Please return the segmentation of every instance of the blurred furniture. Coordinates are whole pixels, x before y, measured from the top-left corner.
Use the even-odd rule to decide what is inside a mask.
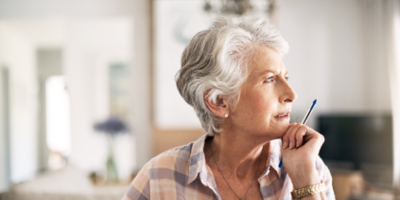
[[[392,166],[393,162],[393,138],[392,117],[390,114],[380,113],[336,113],[332,114],[322,114],[318,116],[318,131],[325,136],[325,142],[321,149],[320,153],[321,159],[339,162],[346,162],[351,163],[354,170],[360,170],[365,163],[371,163],[374,165],[387,165]]]
[[[318,115],[318,131],[325,136],[325,142],[320,151],[320,156],[325,162],[332,173],[335,193],[338,200],[357,199],[371,200],[376,199],[393,199],[393,192],[392,188],[393,182],[393,141],[392,118],[391,114],[387,113],[332,113]]]
[[[375,165],[375,167],[368,166],[363,168],[369,168],[361,171],[349,170],[339,170],[331,167],[331,172],[333,180],[333,186],[336,197],[337,200],[394,200],[393,190],[391,189],[391,185],[387,183],[387,177],[382,177],[376,178],[378,174],[387,173],[385,169],[377,169]]]
[[[357,171],[340,170],[331,170],[331,172],[333,180],[333,186],[335,193],[336,199],[339,200],[347,200],[352,196],[361,196],[363,192],[364,184],[363,176],[362,176],[361,172]]]
[[[45,174],[33,180],[12,186],[9,192],[3,196],[1,200],[56,200],[54,199],[61,200],[65,199],[72,200],[98,200],[121,199],[129,187],[129,183],[110,185],[102,185],[96,186],[92,184],[88,176],[87,176],[77,169],[72,166],[68,166],[61,170]]]

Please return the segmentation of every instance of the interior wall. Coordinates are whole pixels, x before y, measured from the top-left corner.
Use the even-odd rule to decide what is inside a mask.
[[[391,4],[396,4],[395,1],[385,2],[370,0],[365,1],[363,0],[359,0],[358,3],[360,8],[361,8],[363,40],[363,58],[364,62],[363,64],[366,69],[367,73],[365,77],[365,87],[368,88],[368,95],[366,99],[368,107],[370,107],[371,111],[378,112],[391,112],[392,109],[390,85],[389,58],[388,46],[387,42],[391,44],[391,40],[388,36],[391,31],[390,26],[391,21],[390,18],[394,15],[390,10]]]
[[[31,20],[58,21],[73,20],[70,25],[72,29],[85,24],[79,23],[82,19],[107,19],[116,17],[129,18],[131,29],[135,23],[135,29],[127,33],[129,40],[124,45],[124,49],[127,45],[132,48],[129,52],[129,59],[132,81],[132,105],[130,112],[133,113],[129,121],[135,131],[134,135],[119,138],[123,144],[119,145],[120,151],[123,158],[118,158],[124,163],[119,166],[125,166],[125,171],[133,171],[131,168],[137,160],[136,170],[141,168],[151,157],[152,146],[151,142],[150,95],[150,49],[151,9],[149,0],[88,0],[74,1],[64,0],[58,1],[38,0],[33,3],[27,0],[17,0],[15,1],[0,1],[0,20]],[[66,48],[64,54],[66,67],[65,73],[74,76],[70,89],[71,93],[72,121],[73,134],[72,142],[73,147],[72,160],[85,170],[93,170],[93,165],[88,163],[85,158],[92,159],[91,155],[95,151],[85,144],[95,145],[97,150],[102,141],[101,136],[93,133],[91,125],[102,116],[106,115],[105,110],[96,106],[106,106],[106,100],[95,99],[106,94],[100,91],[104,83],[94,86],[105,79],[105,72],[108,59],[114,59],[121,51],[113,47],[103,46],[107,50],[102,49],[96,50],[96,43],[114,42],[103,35],[111,33],[113,37],[113,29],[100,29],[101,33],[86,29],[89,41],[95,41],[91,50],[85,49],[80,49],[78,39]],[[25,29],[35,34],[34,38],[39,39],[41,44],[48,43],[48,38],[40,37],[40,31],[32,32],[36,26],[31,24],[31,28]],[[65,29],[62,25],[60,26],[55,23],[51,23],[54,28],[48,33],[52,33]],[[99,157],[94,155],[95,163],[104,165]],[[50,41],[50,47],[58,47],[64,44],[55,44]],[[125,53],[119,57],[128,58]],[[104,153],[105,149],[101,149],[97,152]],[[114,40],[120,41],[117,36]],[[100,66],[97,70],[94,66]],[[136,143],[135,138],[140,141]],[[86,40],[81,43],[86,44]],[[74,65],[78,68],[70,67]]]
[[[139,0],[79,0],[81,1],[73,0],[60,0],[56,1],[48,0],[35,0],[34,2],[27,0],[15,0],[11,1],[0,1],[0,18],[5,19],[18,18],[16,19],[31,18],[60,18],[67,17],[78,18],[83,17],[116,16],[131,15],[135,9],[141,9],[141,7],[136,3],[141,1]]]
[[[38,136],[37,140],[38,144],[38,167],[40,171],[45,171],[48,167],[48,157],[49,155],[47,143],[46,122],[46,92],[45,88],[47,79],[52,76],[62,76],[62,50],[59,48],[39,48],[36,53],[37,59],[37,69],[38,67],[37,75],[39,91],[38,98],[39,96],[39,106],[38,127]]]
[[[15,183],[34,177],[37,170],[37,143],[35,142],[37,138],[37,125],[36,121],[37,115],[37,88],[35,76],[36,72],[35,67],[35,53],[32,44],[18,31],[14,29],[7,22],[0,22],[0,62],[9,68],[10,77],[10,151],[11,181]]]
[[[8,188],[8,168],[7,153],[8,155],[7,142],[8,140],[6,134],[7,134],[4,121],[5,121],[4,116],[5,118],[4,111],[5,106],[4,103],[5,94],[4,87],[4,79],[2,67],[3,67],[0,63],[0,193],[6,191]]]
[[[7,191],[11,183],[11,175],[12,169],[11,171],[10,156],[10,96],[9,92],[10,88],[10,78],[9,69],[5,66],[1,66],[0,89],[0,98],[1,96],[0,104],[0,120],[1,118],[0,127],[0,140],[1,138],[0,158],[1,163],[0,166],[0,192]]]
[[[307,0],[302,1],[288,0],[281,0],[278,14],[279,26],[282,35],[289,42],[290,52],[282,58],[290,74],[290,82],[299,98],[294,102],[292,112],[292,121],[300,122],[314,99],[318,97],[318,103],[308,124],[313,127],[317,126],[315,120],[319,113],[390,112],[389,74],[387,68],[379,66],[383,58],[378,54],[373,55],[366,51],[368,41],[366,37],[365,21],[360,1],[329,1]]]
[[[68,22],[63,66],[71,101],[71,152],[70,159],[71,163],[87,172],[94,171],[102,171],[105,165],[107,153],[107,137],[101,133],[96,132],[93,127],[95,123],[106,119],[109,115],[109,76],[108,71],[110,66],[113,62],[124,63],[130,68],[131,64],[132,50],[132,20],[124,18],[105,20],[72,20]],[[129,176],[136,164],[135,159],[135,137],[133,132],[129,135],[121,135],[116,138],[116,157],[119,169],[119,175],[125,178]],[[136,130],[131,125],[132,130]]]

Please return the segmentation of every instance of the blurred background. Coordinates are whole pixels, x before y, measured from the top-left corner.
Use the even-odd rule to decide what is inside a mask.
[[[214,18],[220,15],[252,15],[265,18],[277,27],[290,46],[290,51],[282,59],[290,73],[290,82],[298,96],[292,110],[292,122],[300,122],[314,99],[318,97],[318,103],[308,124],[325,135],[326,140],[320,154],[331,171],[337,199],[395,199],[400,185],[400,135],[400,68],[400,2],[396,0],[211,0],[37,0],[0,0],[0,200],[51,199],[120,199],[140,168],[154,156],[166,150],[195,140],[204,134],[194,111],[180,96],[175,86],[174,75],[179,70],[181,53],[195,33],[210,26]]]

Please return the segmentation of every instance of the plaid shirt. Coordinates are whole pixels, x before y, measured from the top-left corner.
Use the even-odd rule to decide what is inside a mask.
[[[203,149],[206,138],[211,136],[204,135],[196,141],[183,146],[172,149],[165,152],[150,160],[142,169],[131,184],[127,192],[121,200],[144,200],[149,199],[156,200],[163,199],[167,200],[178,199],[199,199],[203,200],[210,199],[221,199],[213,174],[210,168],[206,163]],[[266,164],[267,168],[263,174],[257,179],[260,185],[260,190],[264,200],[287,200],[292,199],[290,192],[294,189],[292,183],[284,168],[279,168],[281,141],[278,139],[270,142],[270,148],[269,158]],[[319,172],[320,178],[326,185],[326,195],[328,200],[334,200],[335,198],[332,186],[332,178],[329,170],[320,158],[316,165]]]

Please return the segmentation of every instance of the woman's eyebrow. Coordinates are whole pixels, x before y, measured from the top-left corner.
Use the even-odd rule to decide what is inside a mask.
[[[274,70],[267,69],[269,70],[262,71],[260,74],[260,76],[262,76],[268,73],[271,73],[278,74],[278,71]]]

